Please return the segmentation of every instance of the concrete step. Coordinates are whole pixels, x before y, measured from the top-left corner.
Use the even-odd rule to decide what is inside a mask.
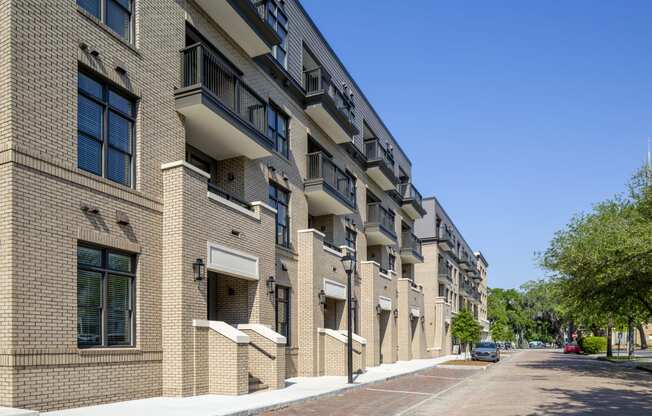
[[[263,383],[260,379],[249,374],[248,384],[249,386],[248,391],[249,389],[249,393],[251,393],[267,389],[269,388],[269,386]]]

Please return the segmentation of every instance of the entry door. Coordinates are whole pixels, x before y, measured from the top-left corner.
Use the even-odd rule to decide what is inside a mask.
[[[217,276],[215,273],[209,272],[207,282],[207,319],[213,321],[218,321],[217,294]]]

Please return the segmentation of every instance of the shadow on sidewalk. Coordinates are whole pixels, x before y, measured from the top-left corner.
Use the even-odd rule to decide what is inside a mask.
[[[650,395],[652,395],[652,373],[650,373],[617,363],[612,363],[604,361],[600,361],[592,357],[572,355],[563,355],[562,353],[550,352],[551,356],[544,360],[537,359],[529,360],[524,360],[515,364],[517,366],[537,370],[544,370],[566,372],[569,377],[577,376],[606,378],[631,383],[642,387],[651,388]]]
[[[540,404],[535,411],[527,416],[557,415],[594,416],[639,416],[652,414],[652,391],[632,391],[608,388],[591,388],[587,390],[570,390],[555,388],[540,390],[546,394],[554,397],[555,403]]]

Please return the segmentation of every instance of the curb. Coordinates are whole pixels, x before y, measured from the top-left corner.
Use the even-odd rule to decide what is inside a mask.
[[[389,376],[385,378],[376,380],[361,384],[357,384],[344,386],[335,390],[285,402],[266,406],[228,413],[227,413],[222,416],[249,416],[272,410],[277,410],[294,405],[300,404],[319,399],[338,395],[342,393],[382,383],[402,377],[412,375],[438,367],[443,367],[439,364],[433,364],[433,365],[423,368],[400,374]]]
[[[652,373],[652,367],[648,366],[637,365],[635,368],[639,370],[640,370]]]

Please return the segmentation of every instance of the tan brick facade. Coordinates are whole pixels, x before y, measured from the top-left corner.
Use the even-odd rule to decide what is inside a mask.
[[[252,377],[271,389],[284,387],[286,377],[346,374],[347,302],[342,294],[348,280],[341,261],[346,253],[354,254],[358,265],[352,277],[355,300],[354,371],[399,360],[444,354],[451,339],[431,343],[451,311],[439,313],[440,297],[418,267],[430,267],[430,254],[422,265],[401,263],[401,233],[415,227],[397,187],[388,191],[368,176],[363,139],[374,136],[393,148],[394,175],[412,175],[409,160],[296,0],[284,1],[290,25],[286,82],[270,74],[270,66],[250,57],[247,46],[218,22],[201,0],[136,0],[133,12],[133,42],[127,42],[73,0],[46,2],[0,0],[0,54],[11,59],[0,60],[0,406],[48,410],[164,395],[246,394]],[[175,95],[182,87],[181,49],[187,46],[189,30],[196,32],[234,68],[233,72],[269,105],[288,115],[288,155],[267,148],[268,156],[251,159],[240,154],[218,157],[227,139],[218,130],[208,132],[209,141],[198,140],[197,121],[180,113]],[[78,347],[78,247],[80,243],[124,251],[136,258],[133,298],[133,344],[121,348]],[[80,69],[135,98],[133,187],[124,186],[78,168],[78,74]],[[304,97],[297,99],[290,85],[303,83],[302,48],[310,48],[340,87],[344,82],[357,110],[353,125],[358,131],[343,143],[326,133],[324,123],[308,114]],[[309,199],[304,184],[309,175],[308,154],[315,146],[355,183],[354,204],[345,192],[325,185],[320,195]],[[393,243],[367,241],[367,201],[376,199],[395,216],[387,231]],[[288,290],[289,323],[286,342],[239,325],[261,325],[273,332],[277,330],[277,304],[273,283]],[[288,192],[289,245],[277,245],[276,208],[269,206],[269,184]],[[189,144],[213,158],[217,165],[205,172],[186,161]],[[208,268],[197,282],[192,263],[201,258]],[[236,125],[233,116],[208,107],[212,116]],[[254,146],[250,127],[240,127],[246,146]],[[209,182],[230,196],[209,192]],[[345,205],[347,214],[333,212],[333,207]],[[196,325],[212,317],[212,325]]]

